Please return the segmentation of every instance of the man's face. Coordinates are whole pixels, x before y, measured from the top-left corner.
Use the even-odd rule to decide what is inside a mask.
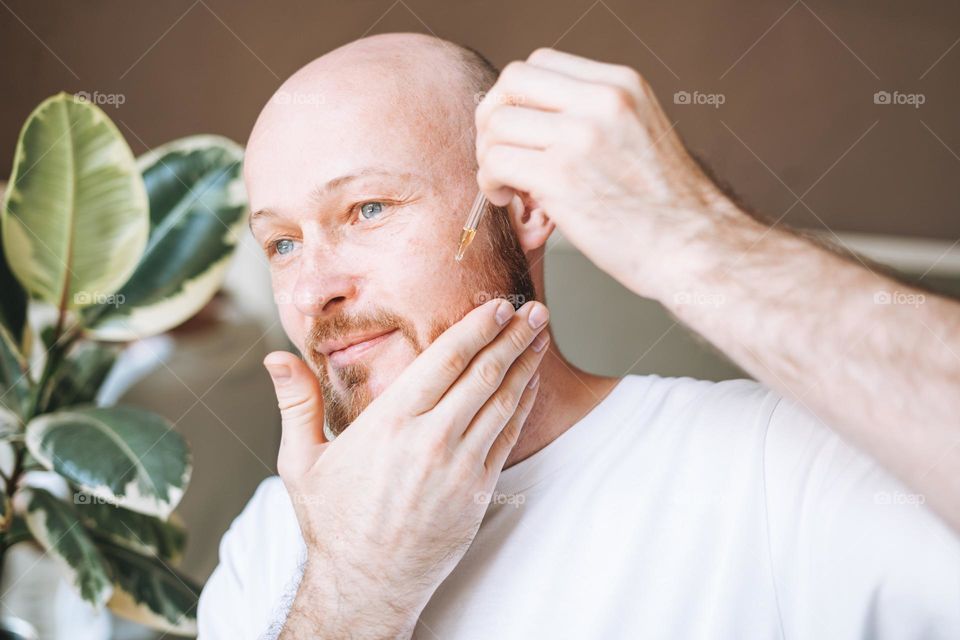
[[[462,137],[472,135],[471,129],[449,125],[450,116],[432,122],[415,101],[383,92],[364,91],[348,79],[319,89],[287,87],[277,94],[261,115],[246,151],[245,176],[252,211],[251,230],[268,258],[276,303],[284,330],[317,374],[324,394],[328,427],[337,434],[439,334],[487,296],[522,293],[501,266],[488,239],[479,238],[461,264],[453,258],[465,214],[477,189]]]

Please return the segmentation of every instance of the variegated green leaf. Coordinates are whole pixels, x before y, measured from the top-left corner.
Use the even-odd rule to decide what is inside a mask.
[[[14,339],[4,326],[0,323],[0,406],[8,409],[19,415],[25,415],[30,395],[30,381],[27,374],[28,368],[27,362],[20,353]]]
[[[30,421],[26,428],[26,443],[29,450],[39,463],[63,476],[85,491],[111,503],[145,514],[167,518],[182,497],[190,476],[191,468],[186,442],[163,417],[145,410],[128,406],[108,407],[77,407],[39,416]]]
[[[4,442],[8,441],[21,432],[22,425],[20,417],[12,411],[0,406],[0,442]]]
[[[158,559],[146,557],[121,547],[105,544],[100,547],[110,565],[115,582],[113,596],[107,605],[114,613],[164,632],[188,636],[196,635],[196,610],[200,591],[200,587]]]
[[[174,522],[175,516],[166,521],[122,508],[95,499],[91,499],[78,506],[78,511],[84,523],[91,531],[95,538],[103,538],[114,544],[125,547],[143,555],[157,556],[165,561],[176,564],[182,555],[186,540],[186,531],[179,522]]]
[[[17,345],[22,345],[23,339],[23,333],[26,323],[26,314],[27,304],[26,293],[11,271],[4,255],[2,237],[2,224],[0,224],[0,326],[4,326],[13,337]],[[5,189],[5,183],[0,183],[0,202],[2,202]]]
[[[72,581],[83,599],[98,607],[104,606],[112,594],[112,581],[102,556],[82,525],[74,508],[43,489],[26,487],[19,490],[18,503],[21,498],[24,504],[24,517],[31,534],[44,549],[64,563],[71,575]]]
[[[133,276],[118,292],[111,304],[89,309],[85,315],[96,338],[107,340],[130,340],[166,331],[191,317],[209,301],[220,287],[245,221],[247,203],[241,176],[242,148],[225,138],[203,135],[177,140],[155,149],[138,160],[150,198],[151,231],[147,248]]]
[[[149,223],[146,190],[130,149],[118,130],[102,110],[90,103],[63,93],[43,101],[29,117],[17,141],[13,171],[0,214],[6,259],[14,275],[31,295],[54,305],[69,308],[83,307],[103,300],[116,291],[131,275],[146,245]]]
[[[76,346],[56,372],[50,385],[48,395],[42,406],[42,412],[48,412],[75,405],[93,402],[100,388],[111,369],[119,353],[119,346],[112,344],[104,344],[92,342],[85,342]]]

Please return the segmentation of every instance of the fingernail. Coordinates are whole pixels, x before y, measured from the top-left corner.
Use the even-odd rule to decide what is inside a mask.
[[[543,305],[537,302],[528,317],[528,322],[531,327],[535,329],[539,329],[547,322],[549,315],[547,308]]]
[[[549,341],[549,334],[545,331],[535,336],[537,337],[533,340],[532,347],[533,351],[539,353],[546,345]]]
[[[515,310],[512,304],[505,300],[504,300],[499,303],[495,316],[497,323],[501,326],[507,323],[514,314]]]
[[[536,387],[539,382],[540,378],[540,373],[541,372],[537,371],[528,384],[528,388],[532,389]]]
[[[291,371],[289,367],[285,365],[264,365],[274,382],[281,383],[287,381],[291,376]]]

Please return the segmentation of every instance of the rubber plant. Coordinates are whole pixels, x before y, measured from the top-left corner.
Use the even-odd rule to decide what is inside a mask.
[[[199,311],[219,289],[245,219],[246,203],[240,177],[242,150],[232,141],[214,136],[193,136],[169,143],[136,159],[115,124],[95,105],[64,93],[43,101],[27,119],[16,145],[13,167],[0,210],[0,445],[0,468],[0,564],[11,545],[31,540],[61,562],[78,593],[89,603],[172,634],[195,635],[195,614],[199,588],[174,568],[184,549],[185,533],[172,513],[185,491],[192,470],[188,446],[167,418],[133,406],[96,406],[96,394],[125,344],[173,328]],[[55,308],[55,323],[31,331],[27,303]]]

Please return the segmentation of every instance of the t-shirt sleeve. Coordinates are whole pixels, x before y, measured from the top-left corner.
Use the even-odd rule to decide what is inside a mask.
[[[870,458],[840,438],[800,403],[781,398],[771,413],[764,450],[764,479],[771,562],[785,638],[949,639],[960,638],[960,539],[925,503],[924,496],[910,490]]]
[[[296,523],[280,479],[275,476],[262,482],[242,512],[234,521],[221,540],[219,548],[219,563],[201,593],[198,608],[198,639],[205,640],[260,638],[271,633],[270,627],[274,620],[274,606],[282,584],[294,572],[295,554],[290,555],[289,531]],[[268,540],[269,535],[276,539]]]

